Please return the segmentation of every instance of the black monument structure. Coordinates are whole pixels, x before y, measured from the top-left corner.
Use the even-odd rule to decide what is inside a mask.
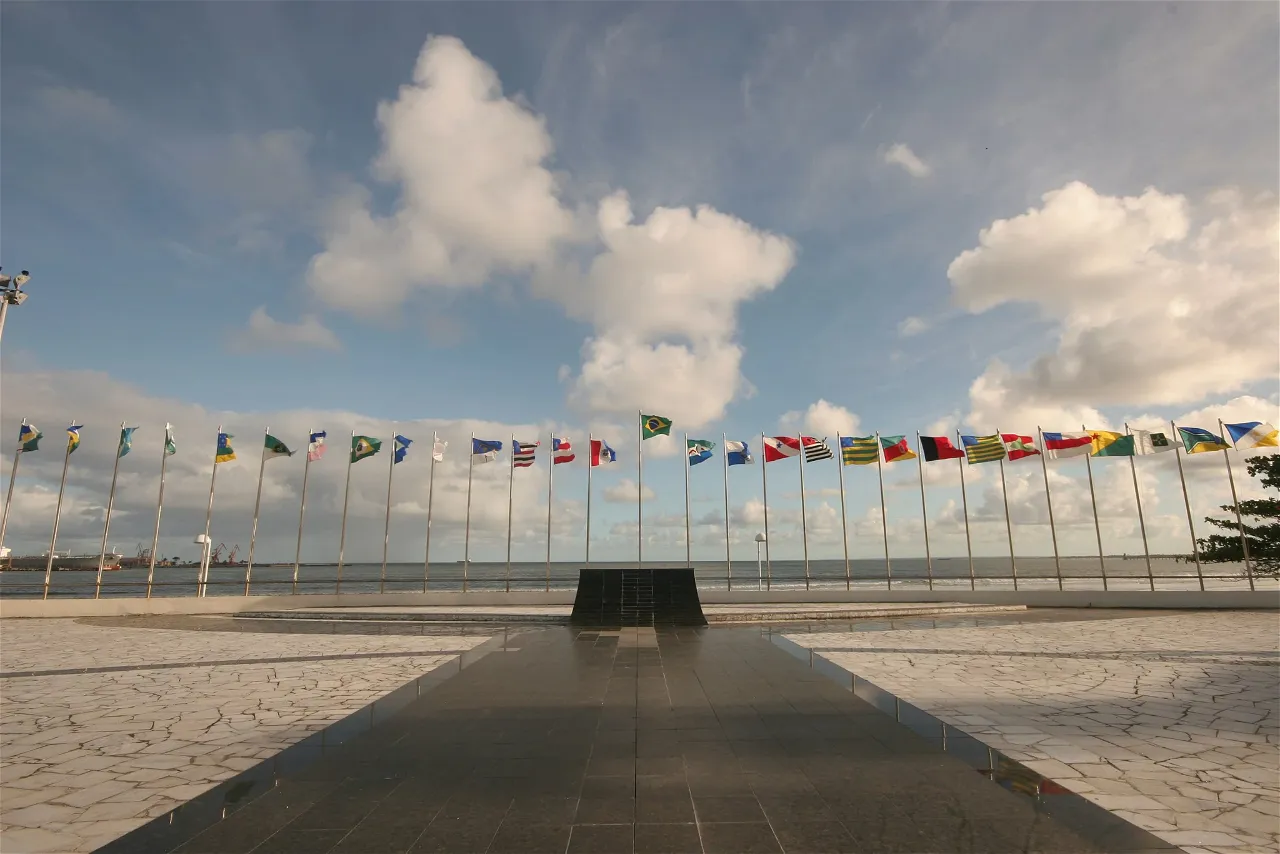
[[[707,622],[702,610],[692,568],[585,567],[581,569],[571,620],[571,625],[600,627],[607,626],[629,627],[642,626],[705,626]]]

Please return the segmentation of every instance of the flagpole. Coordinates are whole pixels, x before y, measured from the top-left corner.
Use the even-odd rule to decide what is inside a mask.
[[[1018,580],[1016,568],[1016,560],[1013,542],[1011,516],[1009,510],[1007,491],[1007,487],[1003,465],[1004,457],[1007,453],[1003,435],[998,427],[996,436],[1002,447],[1002,457],[997,460],[1000,468],[1000,474],[1002,489],[1003,504],[1005,509],[1007,533],[1010,551],[1013,586],[1014,590],[1018,591]]]
[[[50,547],[47,559],[42,598],[47,599],[51,581],[51,574],[53,567],[56,542],[60,519],[60,513],[69,463],[69,459],[71,451],[70,440],[68,435],[67,447],[64,456],[64,466],[61,479],[58,497],[55,509],[55,515]],[[71,424],[75,424],[74,419]]]
[[[353,464],[355,430],[350,433],[352,441],[350,445],[344,491],[344,501],[340,532],[340,543],[336,577],[335,586],[335,594],[340,593],[341,579],[345,553],[345,534],[349,501],[349,493],[351,469]]]
[[[17,470],[22,452],[22,445],[20,441],[18,448],[15,452],[14,460],[11,470],[11,475],[3,510],[3,514],[0,518],[0,546],[2,548],[7,528],[7,519],[12,500]],[[22,426],[27,426],[27,420],[24,418],[22,422]]]
[[[1170,422],[1172,435],[1171,439],[1175,441],[1175,452],[1187,516],[1200,591],[1205,591],[1204,580],[1195,532],[1192,512],[1181,457],[1182,452],[1181,445],[1181,436],[1175,423],[1172,419]]]
[[[885,498],[883,472],[883,447],[878,430],[875,434],[875,440],[877,455],[877,466],[879,477],[879,487],[882,506],[882,530],[886,567],[886,575],[887,589],[892,590],[892,577],[889,544],[887,533],[887,503]]]
[[[957,460],[959,467],[962,496],[962,502],[964,518],[969,570],[972,591],[976,589],[976,580],[971,538],[969,517],[967,507],[967,493],[964,474],[967,463],[967,454],[962,454]],[[958,430],[956,434],[960,447],[963,448],[963,441]]]
[[[727,438],[727,434],[722,433],[722,445],[725,509],[726,567],[727,590],[732,590],[732,560],[731,556],[729,490]]]
[[[257,487],[251,532],[250,546],[246,565],[244,595],[248,596],[250,591],[251,573],[253,565],[259,519],[260,503],[265,469],[266,453],[266,439],[269,434],[269,426],[264,429],[264,440],[261,453],[259,476]]]
[[[508,515],[507,547],[505,577],[505,591],[510,593],[511,552],[512,547],[514,476],[515,458],[517,447],[516,440],[513,433],[511,437],[511,452],[509,466],[509,492]]]
[[[592,434],[588,433],[588,457],[587,461],[588,465],[587,490],[585,535],[585,550],[584,563],[588,568],[590,565],[591,496],[592,490],[592,475],[594,464],[592,456],[594,449]]]
[[[202,566],[198,575],[198,597],[203,598],[207,593],[206,587],[208,579],[209,562],[211,553],[212,545],[209,541],[211,526],[211,517],[214,498],[214,493],[218,463],[217,459],[218,453],[217,440],[215,440],[215,455],[211,477],[210,490],[206,514],[206,523],[204,533],[205,540],[201,562]],[[218,438],[222,435],[222,425],[218,424],[217,431]]]
[[[550,435],[550,457],[548,463],[548,482],[546,556],[546,582],[545,591],[549,593],[550,585],[551,561],[552,526],[553,476],[555,461],[555,435],[553,431]]]
[[[384,544],[380,574],[379,593],[385,592],[386,571],[389,545],[389,532],[394,466],[396,461],[397,445],[395,422],[392,422],[391,439],[391,451],[388,472],[388,480],[385,517],[384,524]]]
[[[765,539],[766,583],[766,590],[771,590],[771,567],[770,544],[767,499],[767,457],[764,450],[764,433],[761,432],[761,460],[763,503],[763,515]]]
[[[117,480],[119,463],[121,456],[120,451],[123,444],[123,431],[125,427],[125,422],[121,422],[121,441],[118,445],[116,457],[113,467],[113,474],[109,492],[109,496],[104,519],[104,530],[101,545],[95,587],[95,599],[100,598],[107,543],[109,533],[110,519],[114,501],[114,496]]]
[[[463,592],[467,592],[469,577],[469,536],[472,490],[475,449],[475,436],[474,431],[471,435],[468,472],[467,496],[464,535]]]
[[[1142,508],[1136,465],[1136,441],[1135,439],[1134,455],[1129,456],[1135,493],[1135,497],[1144,549],[1144,554],[1149,582],[1149,589],[1154,592],[1155,586],[1144,516]],[[1132,435],[1129,426],[1126,421],[1125,428],[1127,437]]]
[[[146,598],[151,598],[158,545],[158,540],[160,528],[167,461],[170,424],[166,423],[165,434],[162,443],[162,460],[156,518],[153,534],[153,541],[150,554],[148,573]]]
[[[802,538],[804,563],[805,585],[806,592],[810,589],[810,570],[807,537],[807,519],[805,489],[805,479],[804,474],[806,454],[804,448],[804,436],[799,434],[800,462],[800,496],[802,516]]]
[[[1255,586],[1251,564],[1251,561],[1236,488],[1229,455],[1224,447],[1223,452],[1229,479],[1235,513],[1237,520],[1248,582],[1250,591],[1254,590]],[[1221,419],[1219,421],[1220,435],[1227,435]]]
[[[1054,551],[1055,567],[1059,590],[1063,590],[1063,581],[1058,542],[1056,536],[1056,532],[1049,480],[1047,470],[1047,462],[1045,450],[1045,443],[1042,429],[1037,426],[1042,467],[1046,490],[1046,497],[1051,533],[1052,542]]]
[[[849,558],[847,520],[845,487],[843,477],[843,470],[844,466],[842,436],[837,432],[837,447],[839,454],[837,458],[842,524],[842,539],[847,592],[851,587],[850,560]]]
[[[927,508],[925,485],[923,474],[923,449],[921,445],[919,430],[917,433],[917,449],[920,453],[917,456],[921,494],[924,541],[926,552],[928,583],[929,590],[933,590],[933,576],[931,552],[928,533]]]
[[[1097,541],[1103,587],[1104,591],[1108,591],[1108,583],[1106,571],[1104,551],[1100,531],[1100,523],[1096,500],[1096,495],[1091,466],[1092,447],[1090,453],[1085,456],[1091,499],[1092,508],[1095,522],[1095,532]],[[1088,433],[1087,428],[1082,424],[1082,431]]]
[[[690,467],[688,449],[688,434],[684,433],[684,473],[686,532],[686,566],[692,566],[691,553],[691,516],[689,482],[689,473]]]
[[[638,410],[637,426],[638,430],[637,435],[638,439],[637,448],[637,501],[638,563],[639,567],[643,568],[643,535],[642,530],[643,508],[642,464],[643,430],[643,413]]]
[[[438,432],[433,431],[433,437],[429,478],[427,518],[424,557],[424,576],[423,593],[427,592],[429,583],[429,560],[433,503],[434,473],[436,462],[436,448],[438,444]]]
[[[293,567],[292,592],[296,594],[300,567],[300,557],[303,533],[303,525],[305,516],[306,496],[311,458],[311,436],[314,431],[310,426],[307,432],[308,441],[306,455],[304,462],[304,476],[301,489],[301,495],[298,530],[295,553],[295,562]]]

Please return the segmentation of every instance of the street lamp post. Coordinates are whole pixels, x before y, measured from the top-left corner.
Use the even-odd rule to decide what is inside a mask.
[[[29,271],[23,270],[16,276],[0,273],[0,338],[2,338],[4,325],[9,305],[20,305],[27,299],[27,294],[21,289],[30,279]]]
[[[755,540],[757,547],[758,590],[763,588],[763,569],[761,548],[766,541],[766,536],[762,531],[755,535]]]

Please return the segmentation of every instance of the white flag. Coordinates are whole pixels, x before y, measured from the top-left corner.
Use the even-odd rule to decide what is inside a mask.
[[[432,457],[435,462],[443,462],[444,458],[444,454],[448,445],[447,441],[443,441],[436,439],[433,446]]]
[[[1142,430],[1133,430],[1135,449],[1135,455],[1148,455],[1175,450],[1175,445],[1165,433]]]

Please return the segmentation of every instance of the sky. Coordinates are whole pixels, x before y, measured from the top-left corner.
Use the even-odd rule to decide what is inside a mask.
[[[421,561],[433,433],[450,443],[434,474],[433,560],[462,557],[469,437],[543,442],[535,468],[476,467],[472,503],[472,559],[504,557],[510,488],[516,560],[545,554],[548,436],[566,434],[583,453],[555,471],[553,558],[582,558],[588,432],[616,448],[620,465],[594,478],[592,558],[624,560],[636,555],[636,411],[671,417],[674,437],[644,442],[645,558],[685,557],[682,437],[747,440],[758,463],[729,472],[733,557],[750,560],[762,518],[760,434],[933,434],[1056,431],[1280,419],[1280,12],[1270,3],[956,4],[505,4],[233,3],[41,3],[0,6],[0,94],[7,115],[0,166],[0,264],[32,272],[29,301],[9,314],[0,366],[0,435],[11,441],[25,417],[48,437],[20,462],[5,544],[21,555],[48,549],[67,423],[83,424],[83,444],[70,460],[58,548],[92,552],[99,545],[120,422],[138,426],[133,452],[121,461],[110,539],[125,554],[151,542],[164,423],[174,424],[180,452],[169,463],[161,551],[192,556],[204,519],[217,425],[234,434],[239,460],[218,467],[213,539],[247,546],[264,430],[299,448],[310,429],[326,429],[335,451],[311,468],[304,560],[335,559],[349,432],[416,440],[393,482],[391,558]],[[1187,553],[1189,536],[1176,467],[1165,457],[1139,460],[1139,487],[1153,553]],[[258,559],[292,560],[303,465],[301,455],[266,463]],[[388,473],[385,454],[352,467],[348,559],[380,559]],[[1052,461],[1048,474],[1063,553],[1090,554],[1096,546],[1083,463]],[[1005,466],[1018,552],[1050,554],[1044,471],[1035,459]],[[1095,466],[1107,552],[1142,550],[1130,466],[1113,460]],[[885,467],[887,528],[896,555],[923,554],[919,468],[912,462]],[[723,557],[724,483],[719,459],[690,471],[694,559]],[[805,470],[810,555],[841,555],[839,469],[830,461]],[[800,481],[795,460],[768,466],[772,558],[800,557]],[[924,467],[933,553],[964,554],[956,463]],[[875,469],[844,470],[851,554],[880,555],[881,506]],[[1006,550],[999,470],[975,465],[967,473],[975,553]],[[1220,454],[1188,460],[1187,475],[1196,522],[1230,497]],[[1238,485],[1256,492],[1236,457]]]

